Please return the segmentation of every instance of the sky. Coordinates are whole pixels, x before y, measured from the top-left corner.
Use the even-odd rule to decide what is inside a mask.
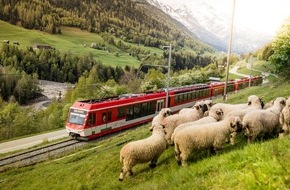
[[[234,25],[243,25],[254,30],[262,33],[274,35],[281,27],[283,22],[286,18],[290,16],[290,0],[236,0],[235,7]],[[233,4],[234,0],[203,0],[206,1],[211,2],[214,7],[221,11],[229,16],[232,16]]]

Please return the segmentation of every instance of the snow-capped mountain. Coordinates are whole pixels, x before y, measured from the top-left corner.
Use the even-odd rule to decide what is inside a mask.
[[[225,51],[227,50],[230,32],[230,28],[231,16],[222,12],[214,6],[213,0],[184,0],[180,1],[168,0],[147,0],[150,4],[155,6],[162,10],[173,18],[181,23],[203,41],[211,45],[221,51]],[[260,47],[264,45],[272,39],[272,36],[260,34],[248,28],[244,27],[240,25],[238,26],[234,25],[233,39],[232,46],[232,51],[240,53],[253,51]]]

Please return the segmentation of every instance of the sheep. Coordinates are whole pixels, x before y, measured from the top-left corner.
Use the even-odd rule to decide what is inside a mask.
[[[286,136],[290,134],[290,95],[286,101],[286,104],[284,108],[282,110],[279,117],[279,121],[281,125],[281,130],[279,136],[280,138]]]
[[[170,116],[168,115],[172,115],[172,112],[170,108],[162,108],[158,114],[153,118],[152,123],[149,129],[152,130],[155,123],[162,123],[162,122],[164,118]]]
[[[204,101],[199,101],[195,103],[194,106],[193,106],[190,108],[182,108],[179,112],[179,114],[190,114],[194,112],[196,111],[194,110],[195,108],[196,107],[198,106],[201,110],[202,109],[203,112],[205,112],[209,109],[208,108]]]
[[[203,117],[203,112],[200,106],[194,106],[194,110],[193,108],[192,111],[185,114],[177,114],[171,115],[165,118],[162,123],[165,127],[165,129],[164,129],[166,133],[165,137],[169,145],[172,144],[171,141],[171,136],[175,128],[179,125],[183,123],[190,122],[197,120]]]
[[[221,108],[223,110],[224,116],[225,117],[231,112],[235,110],[240,110],[249,108],[251,106],[252,102],[257,102],[255,101],[259,100],[262,107],[263,109],[263,103],[260,98],[255,95],[250,95],[248,98],[248,99],[247,103],[239,104],[232,104],[222,103],[218,103],[214,105],[213,105],[211,109],[214,108]],[[209,112],[211,112],[210,110]]]
[[[187,160],[189,156],[193,150],[207,149],[209,148],[214,153],[218,150],[222,149],[222,147],[226,142],[230,138],[232,138],[231,134],[237,132],[241,131],[242,128],[241,123],[241,119],[238,117],[229,117],[216,123],[202,124],[195,126],[188,127],[180,131],[175,135],[174,139],[174,143],[175,157],[178,163],[183,165],[181,166],[187,166]]]
[[[265,104],[263,108],[264,109],[270,108],[272,106],[274,102],[274,100],[271,100]]]
[[[171,137],[171,143],[175,142],[174,141],[174,138],[175,134],[176,134],[181,130],[185,128],[193,125],[202,124],[211,123],[216,122],[222,120],[223,116],[223,112],[222,109],[218,108],[212,108],[215,110],[212,110],[211,115],[207,116],[195,121],[191,122],[183,123],[179,125],[175,128],[173,133]]]
[[[251,111],[255,110],[259,110],[263,109],[263,101],[262,103],[261,99],[256,96],[250,96],[248,104],[249,106],[247,108],[241,109],[235,109],[230,111],[222,117],[234,116],[238,116],[242,120],[245,114]]]
[[[255,110],[248,113],[244,116],[243,121],[243,127],[245,130],[245,134],[248,138],[248,143],[253,143],[257,136],[264,136],[265,134],[278,133],[279,127],[279,116],[281,111],[285,105],[286,99],[282,97],[279,97],[274,100],[273,106],[265,110],[264,109],[260,110]]]
[[[123,163],[123,166],[120,173],[119,177],[119,181],[122,181],[127,173],[129,172],[130,175],[133,175],[132,169],[136,164],[141,163],[145,163],[151,161],[149,167],[153,168],[156,167],[157,160],[166,149],[167,147],[167,143],[165,139],[165,135],[164,128],[165,127],[160,124],[156,123],[153,127],[153,131],[151,136],[144,139],[139,140],[131,142],[130,142],[123,147],[120,151],[120,162]]]

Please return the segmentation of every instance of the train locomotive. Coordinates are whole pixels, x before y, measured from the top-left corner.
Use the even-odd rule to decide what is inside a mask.
[[[159,111],[166,106],[166,100],[167,93],[166,89],[161,89],[155,92],[135,94],[124,94],[119,96],[100,99],[95,99],[79,101],[75,102],[70,108],[66,123],[66,128],[67,132],[71,137],[82,140],[89,140],[119,131],[150,122]],[[169,88],[168,95],[168,106],[174,113],[185,107],[192,107],[197,100],[208,99],[223,94],[224,90],[224,82],[211,82],[213,83],[201,84],[197,84],[180,87]],[[255,76],[250,78],[248,77],[228,81],[227,86],[227,91],[232,92],[240,90],[249,86],[256,86],[262,84],[262,76]]]

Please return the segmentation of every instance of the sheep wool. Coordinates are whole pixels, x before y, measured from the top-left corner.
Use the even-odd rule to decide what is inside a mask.
[[[232,116],[236,116],[240,117],[241,121],[242,120],[245,114],[254,110],[259,110],[263,109],[263,103],[260,98],[254,95],[251,95],[248,99],[248,104],[249,106],[243,109],[235,109],[230,111],[225,115],[223,116],[225,117]]]
[[[253,143],[257,136],[265,136],[265,134],[274,134],[274,135],[278,134],[279,130],[279,116],[281,111],[285,105],[286,99],[282,97],[277,97],[279,98],[276,98],[272,106],[265,110],[258,110],[252,111],[246,114],[243,119],[243,127],[245,130],[245,134],[248,138],[248,143]]]
[[[290,95],[286,101],[286,104],[284,108],[282,110],[280,114],[279,121],[281,125],[281,134],[280,132],[279,137],[283,137],[288,135],[289,137],[290,133]]]
[[[177,114],[171,115],[167,117],[164,119],[162,124],[165,126],[165,129],[164,129],[166,133],[165,137],[168,143],[168,144],[172,144],[171,140],[171,136],[177,126],[183,123],[195,121],[203,117],[203,113],[202,109],[198,106],[195,106],[192,112],[188,112],[183,114]]]
[[[181,130],[185,128],[193,125],[202,124],[211,123],[216,122],[222,120],[223,116],[223,111],[219,108],[213,108],[212,112],[211,113],[210,111],[211,115],[204,117],[195,121],[191,122],[184,123],[179,125],[175,128],[173,133],[171,137],[171,144],[173,144],[174,140],[174,136]]]
[[[257,99],[260,99],[255,95],[250,95],[248,98],[247,103],[237,104],[218,103],[212,106],[211,108],[220,108],[224,111],[223,112],[225,118],[228,114],[230,112],[234,110],[239,110],[248,108],[250,106],[251,102]],[[210,110],[209,112],[211,112]]]
[[[149,166],[153,168],[154,167],[155,167],[158,159],[161,155],[166,149],[167,148],[167,144],[165,139],[165,135],[164,128],[163,126],[159,124],[155,124],[153,127],[153,131],[151,136],[147,138],[131,142],[130,142],[123,147],[120,151],[120,162],[123,163],[123,166],[120,173],[119,177],[119,181],[122,181],[128,172],[129,172],[130,175],[133,175],[132,169],[136,164],[141,163],[151,162]]]
[[[152,130],[155,123],[160,123],[158,124],[162,123],[163,119],[169,116],[170,115],[172,115],[172,112],[170,108],[162,108],[158,114],[153,118],[152,123],[149,129]]]
[[[231,134],[238,132],[242,129],[240,117],[229,117],[216,123],[202,124],[195,126],[188,127],[184,129],[179,131],[174,138],[175,154],[176,161],[183,166],[187,166],[187,161],[189,156],[193,150],[207,149],[210,148],[214,152],[221,149],[228,139],[236,136]]]

